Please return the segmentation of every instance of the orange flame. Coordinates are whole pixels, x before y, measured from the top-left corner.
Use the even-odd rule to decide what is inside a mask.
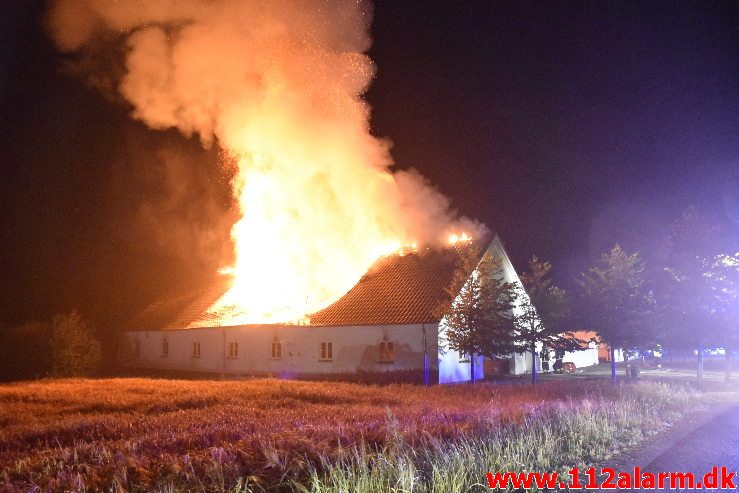
[[[341,220],[341,211],[326,210],[322,201],[310,204],[304,200],[291,198],[289,194],[302,194],[305,190],[286,190],[274,178],[251,167],[241,166],[242,174],[235,185],[244,216],[233,226],[232,233],[236,250],[236,261],[234,266],[220,270],[234,277],[232,288],[208,310],[226,324],[303,322],[306,315],[321,309],[340,297],[352,287],[376,259],[385,253],[402,251],[404,242],[392,233],[369,227],[365,232],[349,227],[326,228],[322,223],[333,223]],[[387,183],[386,173],[375,173],[374,178],[380,183]],[[289,206],[298,203],[302,205],[303,214],[295,214],[295,209]]]
[[[469,236],[465,231],[460,234],[453,233],[449,236],[448,241],[449,245],[454,245],[460,243],[466,243],[472,240],[471,236]]]

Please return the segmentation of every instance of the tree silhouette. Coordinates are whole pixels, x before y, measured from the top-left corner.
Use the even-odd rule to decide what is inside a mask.
[[[657,295],[661,324],[660,343],[670,350],[698,350],[697,379],[701,384],[703,376],[703,353],[706,348],[720,347],[732,342],[732,331],[727,329],[731,308],[731,280],[735,276],[736,266],[731,266],[731,256],[722,253],[721,249],[725,246],[721,244],[723,225],[716,219],[701,213],[698,209],[691,207],[682,212],[678,219],[673,222],[669,236],[665,239],[661,259],[663,268],[657,275]]]
[[[588,327],[596,331],[600,339],[611,346],[611,366],[612,380],[616,382],[615,351],[617,347],[627,351],[646,348],[652,346],[655,338],[653,321],[654,311],[654,296],[646,287],[643,262],[638,253],[629,254],[616,244],[609,252],[602,255],[600,261],[586,272],[581,274],[579,281],[581,287],[578,308],[580,318]]]
[[[550,278],[551,264],[540,260],[535,256],[529,261],[529,270],[521,275],[522,286],[517,286],[517,313],[515,319],[515,342],[519,353],[530,351],[532,358],[532,385],[537,383],[537,346],[541,344],[544,348],[564,351],[581,350],[583,341],[576,339],[572,333],[567,331],[566,324],[569,313],[567,294],[564,290],[554,285]]]

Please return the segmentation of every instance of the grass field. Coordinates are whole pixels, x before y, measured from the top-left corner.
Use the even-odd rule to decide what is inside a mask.
[[[549,382],[538,386],[464,385],[427,388],[407,385],[374,386],[340,383],[291,382],[274,380],[228,381],[196,381],[140,379],[112,379],[108,380],[56,380],[0,385],[0,491],[35,489],[42,491],[292,491],[481,491],[484,471],[505,469],[546,470],[593,463],[678,419],[684,410],[699,402],[695,393],[682,385],[643,383],[616,386],[594,382]]]

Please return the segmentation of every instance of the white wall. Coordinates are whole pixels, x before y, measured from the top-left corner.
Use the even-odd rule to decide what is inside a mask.
[[[574,363],[577,368],[582,368],[599,364],[597,344],[594,342],[590,342],[587,349],[579,351],[565,352],[565,353],[561,361]]]
[[[441,335],[438,353],[438,383],[442,384],[471,381],[472,370],[471,366],[473,360],[475,364],[474,376],[476,381],[484,379],[483,357],[476,355],[472,357],[460,355],[458,351],[452,350],[445,346],[443,340],[443,335],[447,328],[443,321],[439,326],[439,330]]]
[[[625,357],[623,349],[616,349],[614,352],[614,357],[616,362],[623,362],[625,359]]]
[[[340,327],[271,325],[207,328],[158,331],[136,331],[124,333],[121,363],[125,366],[137,368],[178,370],[260,375],[273,375],[287,378],[304,374],[334,374],[363,372],[380,373],[415,370],[422,374],[424,366],[424,328],[426,333],[426,350],[430,375],[434,375],[437,365],[437,329],[435,325],[417,325]],[[380,343],[383,339],[393,342],[395,358],[393,363],[379,362]],[[320,361],[321,342],[332,342],[333,356],[331,361]],[[282,358],[271,358],[272,341],[282,342]],[[228,356],[229,342],[238,342],[239,354],[235,359]],[[200,342],[201,357],[192,357],[193,342]],[[162,340],[166,337],[169,342],[169,355],[162,357]],[[135,340],[140,340],[140,355],[135,355]]]
[[[512,354],[509,369],[510,374],[519,375],[531,372],[532,364],[531,365],[532,358],[530,352],[522,354]]]
[[[417,371],[422,376],[424,365],[424,330],[425,336],[429,384],[470,381],[470,361],[461,361],[456,351],[438,351],[438,326],[432,324],[416,325],[335,327],[317,326],[285,326],[277,325],[201,328],[158,331],[134,331],[124,333],[120,361],[125,366],[135,368],[255,375],[272,375],[283,378],[311,375],[369,372],[379,373],[405,371]],[[393,341],[395,358],[393,363],[379,363],[379,345],[382,340]],[[320,361],[320,342],[333,342],[333,361]],[[272,341],[282,342],[282,357],[276,360],[271,357]],[[479,381],[484,377],[483,358],[478,356],[476,360],[475,375]],[[230,342],[239,342],[239,354],[237,358],[227,357]],[[201,357],[191,356],[194,342],[200,342]],[[162,357],[162,340],[169,340],[169,356]],[[140,341],[140,355],[135,357],[136,340]]]

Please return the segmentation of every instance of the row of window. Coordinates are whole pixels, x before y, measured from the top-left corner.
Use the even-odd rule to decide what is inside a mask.
[[[384,363],[393,363],[395,359],[394,345],[392,341],[381,341],[379,344],[379,362]],[[319,352],[319,361],[333,361],[333,342],[321,342]],[[282,342],[275,341],[271,343],[271,357],[274,359],[282,359]],[[239,357],[239,342],[229,342],[228,347],[228,358],[235,359]],[[192,349],[191,356],[198,359],[201,355],[201,343],[196,341],[192,343]],[[169,353],[169,342],[167,338],[162,339],[161,354],[162,357],[168,357]],[[141,353],[141,341],[137,338],[134,342],[134,356],[139,357]]]

